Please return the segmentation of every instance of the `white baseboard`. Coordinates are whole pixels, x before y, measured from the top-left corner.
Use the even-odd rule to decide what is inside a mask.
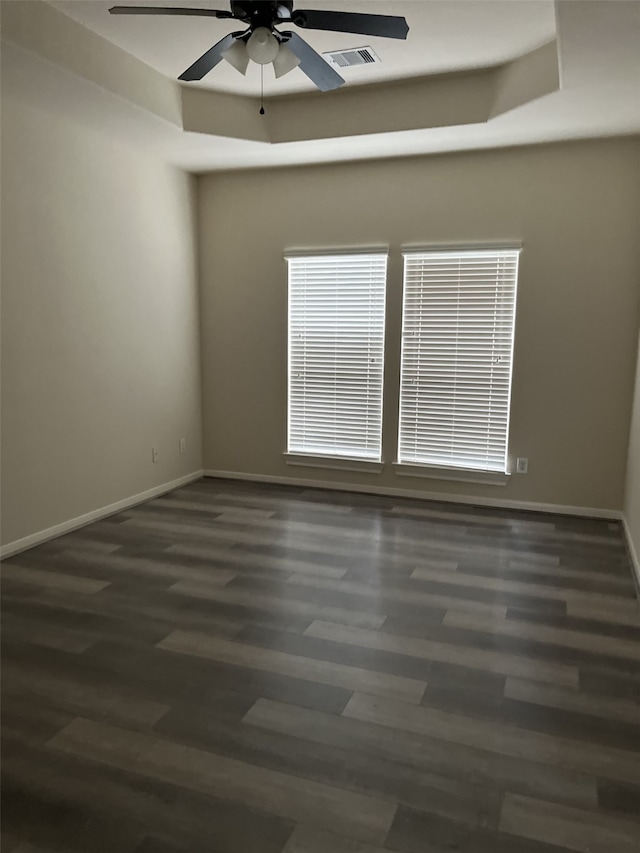
[[[204,471],[198,470],[171,481],[103,507],[6,544],[0,548],[0,558],[5,558],[72,531],[163,494],[194,481],[202,478]]]
[[[628,551],[632,567],[635,577],[636,584],[639,595],[640,595],[640,558],[636,549],[625,517],[623,515],[622,522]]]
[[[369,485],[364,485],[258,474],[212,470],[204,469],[204,477],[260,482],[281,485],[291,485],[300,487],[371,494],[394,497],[419,499],[432,501],[536,512],[614,520],[622,520],[621,510],[575,506],[472,496],[444,494],[437,492]]]

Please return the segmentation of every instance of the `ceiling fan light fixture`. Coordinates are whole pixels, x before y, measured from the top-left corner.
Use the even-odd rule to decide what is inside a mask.
[[[273,65],[276,78],[282,77],[300,65],[301,60],[293,51],[284,44],[280,44],[279,51],[273,61]]]
[[[241,41],[237,40],[222,54],[223,58],[237,70],[241,74],[246,75],[246,73],[250,59],[248,54],[246,45]]]
[[[271,63],[277,57],[280,45],[276,37],[265,27],[257,27],[253,32],[247,43],[247,52],[251,60],[259,64],[263,65]]]

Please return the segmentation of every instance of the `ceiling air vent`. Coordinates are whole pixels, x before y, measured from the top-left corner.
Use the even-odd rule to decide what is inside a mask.
[[[322,54],[328,63],[337,68],[341,68],[365,65],[375,63],[381,63],[380,59],[370,46],[330,52]]]

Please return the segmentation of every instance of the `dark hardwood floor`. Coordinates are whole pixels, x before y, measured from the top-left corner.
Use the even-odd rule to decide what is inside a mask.
[[[13,557],[3,563],[3,776],[2,853],[178,853],[451,853],[638,853],[640,846],[640,613],[619,523],[213,480],[204,480]]]

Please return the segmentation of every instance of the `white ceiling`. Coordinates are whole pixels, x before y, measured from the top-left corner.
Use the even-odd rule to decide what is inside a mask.
[[[279,95],[294,91],[329,110],[331,98],[358,84],[372,83],[361,91],[377,90],[376,83],[408,77],[429,80],[428,74],[483,68],[514,59],[557,37],[562,88],[481,123],[381,132],[274,144],[207,133],[190,133],[155,114],[126,92],[125,54],[115,52],[120,59],[119,91],[103,84],[96,73],[85,73],[90,59],[96,59],[96,68],[105,75],[116,47],[145,63],[169,93],[179,88],[174,79],[199,55],[236,25],[221,20],[109,16],[107,10],[117,0],[56,0],[49,5],[33,2],[8,5],[28,6],[29,27],[23,21],[11,28],[3,12],[2,93],[30,100],[40,108],[65,114],[146,153],[195,172],[403,156],[640,133],[640,0],[531,0],[421,0],[417,2],[309,2],[301,0],[301,7],[404,14],[411,28],[406,42],[306,30],[305,37],[319,51],[371,44],[382,59],[382,65],[344,71],[347,84],[337,93],[318,94],[298,69],[280,81],[265,78],[268,94]],[[211,96],[227,91],[224,109],[253,115],[260,82],[255,65],[246,79],[222,62],[202,83],[191,87]],[[45,15],[38,33],[36,7],[58,11],[61,24],[81,23],[68,37]],[[226,0],[160,0],[166,5],[201,5],[227,9]],[[98,40],[100,57],[94,57],[96,33],[105,41]],[[279,99],[281,113],[287,102]]]
[[[348,84],[370,83],[399,78],[486,67],[513,59],[553,39],[556,32],[553,0],[452,0],[436,2],[421,0],[360,0],[353,2],[346,0],[301,0],[293,8],[341,10],[405,16],[410,28],[407,41],[311,30],[298,31],[319,53],[370,45],[381,59],[381,64],[348,69],[343,74]],[[245,28],[239,21],[181,17],[113,16],[107,12],[112,5],[187,6],[206,8],[230,9],[227,0],[67,0],[54,0],[53,5],[75,20],[138,58],[168,77],[176,78],[196,59],[227,33]],[[259,90],[259,67],[252,63],[245,78],[224,61],[207,75],[199,85],[218,91],[255,95]],[[265,77],[265,96],[314,90],[314,86],[299,69],[277,80],[268,65]]]

